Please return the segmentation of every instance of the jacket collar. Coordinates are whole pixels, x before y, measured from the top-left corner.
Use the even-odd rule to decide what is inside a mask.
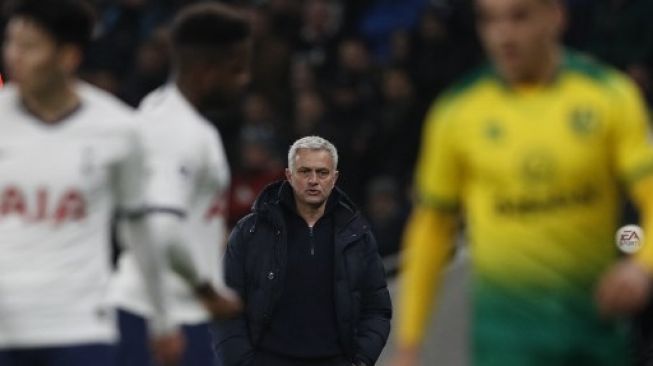
[[[292,194],[292,188],[287,180],[282,180],[270,184],[264,188],[255,201],[252,207],[252,212],[264,214],[271,209],[279,209],[281,204],[294,206],[294,198]],[[336,227],[342,227],[359,215],[359,210],[353,202],[339,187],[335,187],[328,200],[326,211],[329,213],[334,213],[336,218]]]

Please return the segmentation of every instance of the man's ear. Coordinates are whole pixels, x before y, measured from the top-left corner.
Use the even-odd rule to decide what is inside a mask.
[[[335,183],[336,184],[339,177],[339,172],[337,169],[335,172],[334,185],[335,187]]]
[[[58,55],[59,63],[66,73],[70,74],[74,74],[78,69],[81,64],[82,60],[82,55],[83,53],[79,46],[71,44],[64,44],[59,46]]]

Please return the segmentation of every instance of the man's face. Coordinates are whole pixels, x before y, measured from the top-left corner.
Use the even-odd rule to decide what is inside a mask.
[[[210,68],[209,73],[204,80],[207,84],[207,103],[217,104],[220,106],[228,106],[237,101],[243,94],[251,79],[250,69],[251,49],[250,41],[243,41],[232,46],[228,55],[223,59],[213,64]]]
[[[325,150],[299,149],[295,158],[293,171],[286,169],[286,177],[293,189],[297,204],[319,207],[325,203],[334,188],[339,172],[335,169],[334,162],[329,153]]]
[[[9,77],[22,91],[30,93],[40,92],[55,84],[67,75],[63,63],[62,50],[50,35],[36,23],[24,18],[17,17],[10,20],[7,26],[3,50],[4,63]]]
[[[534,76],[551,49],[555,45],[562,30],[562,12],[560,6],[556,4],[555,0],[476,0],[477,24],[479,34],[488,55],[501,74],[511,81],[524,81]]]

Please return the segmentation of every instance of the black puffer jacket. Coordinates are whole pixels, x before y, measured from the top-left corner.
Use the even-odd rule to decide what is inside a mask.
[[[217,322],[213,328],[215,348],[219,366],[251,366],[255,348],[268,326],[282,290],[285,278],[286,252],[286,235],[280,199],[282,190],[291,188],[287,182],[277,182],[266,187],[254,204],[252,213],[240,220],[230,235],[225,260],[226,283],[238,292],[246,303],[245,313],[236,319]],[[345,194],[337,189],[338,202],[333,212],[335,225],[334,290],[338,332],[346,357],[372,365],[376,362],[389,336],[391,313],[391,303],[386,284],[383,266],[377,250],[376,243],[367,223]]]

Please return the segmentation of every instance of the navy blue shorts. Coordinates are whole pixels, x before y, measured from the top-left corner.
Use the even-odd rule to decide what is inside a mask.
[[[0,350],[0,366],[87,366],[91,365],[96,366],[117,366],[115,356],[115,346],[106,344],[86,344],[73,346],[61,347],[24,348],[14,349]]]
[[[140,316],[120,309],[118,313],[119,326],[121,337],[118,347],[117,356],[119,366],[152,366],[154,363],[150,350],[149,339],[145,319]],[[185,339],[185,345],[186,347],[179,366],[214,366],[214,357],[208,323],[196,325],[186,325],[182,327]]]

